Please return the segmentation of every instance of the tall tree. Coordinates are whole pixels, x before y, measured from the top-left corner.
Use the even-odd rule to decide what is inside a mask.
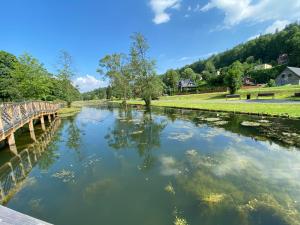
[[[197,78],[197,74],[193,71],[194,70],[190,68],[186,68],[181,74],[181,77],[185,79],[189,79],[193,81],[195,81]]]
[[[118,92],[117,95],[124,99],[125,104],[127,102],[126,101],[129,96],[131,91],[131,87],[133,79],[133,75],[134,74],[130,73],[129,66],[128,57],[124,54],[114,54],[110,55],[107,55],[99,61],[99,68],[97,71],[101,74],[105,74],[105,76],[109,78],[110,82],[110,85]]]
[[[4,101],[5,100],[10,99],[8,100],[12,100],[17,91],[15,88],[14,83],[12,80],[12,72],[14,71],[15,67],[18,62],[17,58],[13,55],[9,53],[4,51],[0,51],[0,99]]]
[[[50,93],[50,75],[41,63],[37,59],[26,53],[19,57],[19,63],[16,63],[14,69],[12,73],[12,80],[14,83],[15,89],[18,90],[15,94],[15,99],[34,99],[45,100]]]
[[[59,58],[57,66],[58,75],[57,77],[59,81],[58,85],[59,91],[59,95],[61,99],[67,102],[68,106],[71,106],[72,101],[76,100],[80,98],[80,94],[77,88],[73,86],[72,81],[72,77],[74,77],[75,73],[72,56],[66,51],[62,50],[59,54]]]
[[[155,68],[155,62],[149,58],[148,54],[149,50],[149,46],[144,36],[140,33],[136,33],[131,36],[132,42],[130,53],[131,63],[130,61],[131,72],[135,78],[135,93],[145,101],[146,106],[151,106],[151,100],[157,97],[162,94],[163,88],[163,84],[160,78],[156,75]]]
[[[176,93],[176,91],[178,87],[178,83],[180,78],[180,74],[175,70],[169,69],[171,70],[169,70],[164,74],[163,79],[164,82],[167,86],[168,87],[173,89],[173,93]]]
[[[229,89],[230,93],[230,94],[234,94],[242,85],[243,67],[243,65],[238,61],[237,61],[233,63],[228,70],[225,76],[225,83]]]

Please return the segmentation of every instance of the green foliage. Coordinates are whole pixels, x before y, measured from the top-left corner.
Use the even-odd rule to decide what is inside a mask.
[[[289,58],[289,66],[300,67],[300,24],[292,24],[288,26],[282,31],[272,34],[263,35],[255,39],[239,45],[230,50],[224,52],[216,55],[214,55],[207,59],[198,61],[188,66],[193,69],[196,73],[200,73],[206,70],[206,65],[208,62],[212,62],[216,68],[221,68],[229,66],[238,59],[241,63],[246,61],[248,64],[259,63],[269,63],[276,64],[277,59],[279,55],[284,53],[288,54]],[[261,62],[257,62],[258,59]]]
[[[225,83],[228,87],[231,94],[234,94],[242,85],[243,66],[239,61],[234,62],[236,63],[233,63],[226,74],[224,79]]]
[[[156,75],[155,70],[155,62],[148,57],[149,46],[144,36],[139,33],[137,33],[132,36],[132,43],[130,53],[130,68],[131,72],[135,79],[134,84],[135,93],[137,96],[142,98],[147,106],[151,106],[151,100],[156,98],[163,93],[163,84],[160,78]]]
[[[111,86],[108,86],[106,89],[106,97],[107,99],[111,99],[112,97],[112,90]]]
[[[256,82],[261,84],[268,83],[270,79],[274,79],[287,67],[284,65],[280,65],[282,66],[277,66],[270,69],[260,70],[256,70],[248,72],[247,75],[254,79]]]
[[[174,70],[170,69],[172,70],[169,70],[164,74],[162,79],[163,79],[164,84],[169,88],[173,90],[171,91],[175,94],[178,88],[178,84],[180,77],[180,73],[179,75],[178,71]]]
[[[11,92],[11,96],[12,96],[16,99],[38,99],[45,100],[50,93],[50,75],[40,62],[34,58],[30,55],[25,53],[19,57],[19,62],[15,64],[15,67],[11,75],[13,83],[10,84],[10,87],[13,88],[14,92]]]
[[[118,97],[123,99],[125,101],[130,96],[132,89],[131,85],[133,81],[133,76],[130,70],[128,59],[127,55],[121,54],[113,54],[111,55],[107,55],[103,58],[101,60],[100,59],[98,72],[102,74],[106,74],[104,75],[109,78],[110,82],[110,84],[112,87],[114,91],[114,95]]]
[[[189,79],[193,81],[195,81],[197,78],[197,74],[193,71],[194,70],[190,68],[186,68],[181,74],[181,78],[185,79]]]
[[[17,58],[13,55],[9,53],[4,51],[0,51],[0,95],[0,99],[10,99],[13,92],[14,94],[15,90],[10,88],[12,83],[13,83],[11,79],[12,73],[15,68],[15,67],[18,62]]]
[[[275,87],[276,85],[276,83],[274,79],[270,79],[268,83],[267,84],[268,87]]]
[[[58,92],[59,98],[67,102],[68,106],[70,106],[73,100],[74,101],[80,99],[80,94],[77,88],[75,88],[72,84],[72,78],[75,74],[75,70],[73,66],[73,61],[72,57],[69,53],[65,51],[61,51],[59,55],[59,59],[57,67],[58,67],[57,72],[58,70],[58,80],[59,81],[55,82]]]
[[[32,56],[26,53],[17,58],[13,55],[0,50],[0,99],[3,101],[38,100],[50,100],[50,101],[58,99],[63,100],[73,100],[80,98],[80,92],[71,84],[71,78],[74,73],[71,71],[70,64],[70,60],[61,67],[58,72],[59,72],[58,77],[55,77],[47,71],[42,63]]]
[[[82,94],[82,99],[85,100],[90,100],[105,99],[106,97],[106,88],[97,88],[99,89],[95,89],[95,90],[83,93]]]

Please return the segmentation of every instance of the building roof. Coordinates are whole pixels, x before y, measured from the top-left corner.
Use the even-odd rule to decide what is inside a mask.
[[[183,79],[185,80],[180,80],[179,82],[179,86],[184,88],[185,87],[196,87],[195,81],[194,83],[192,80],[188,79]]]
[[[286,67],[289,69],[293,72],[298,76],[300,77],[300,68],[294,67]]]

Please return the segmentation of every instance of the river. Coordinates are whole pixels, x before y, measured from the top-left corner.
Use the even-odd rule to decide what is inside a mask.
[[[102,106],[100,107],[85,107],[77,115],[63,119],[56,136],[27,177],[21,190],[16,193],[7,204],[8,207],[37,218],[59,225],[118,225],[122,224],[133,225],[200,225],[282,224],[300,224],[300,120],[258,117],[225,113],[211,113],[192,110],[153,108],[150,112],[142,108],[130,108],[126,110],[121,108]]]

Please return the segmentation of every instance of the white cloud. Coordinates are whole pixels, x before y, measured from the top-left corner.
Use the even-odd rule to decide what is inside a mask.
[[[253,40],[259,37],[261,35],[259,34],[255,35],[254,35],[248,38],[247,41]]]
[[[74,80],[73,79],[73,84],[79,88],[80,92],[85,92],[93,90],[97,88],[107,86],[106,82],[99,79],[96,79],[94,76],[88,75],[84,76],[78,77]]]
[[[265,33],[266,34],[271,33],[275,33],[277,31],[282,31],[287,25],[291,23],[290,21],[286,20],[278,20],[273,23],[273,24],[266,28]]]
[[[210,0],[206,5],[201,8],[201,11],[204,12],[208,11],[214,8],[218,9],[224,12],[225,16],[224,20],[225,26],[229,27],[240,23],[244,21],[251,22],[258,22],[280,20],[289,20],[293,21],[298,19],[300,16],[300,0],[259,0],[255,1],[251,0]]]
[[[272,34],[276,32],[277,31],[282,31],[285,27],[291,23],[290,21],[286,20],[277,20],[274,22],[269,26],[268,26],[262,34]],[[261,35],[259,34],[252,36],[246,40],[249,41],[257,38]]]
[[[170,19],[170,14],[166,12],[169,9],[179,9],[180,7],[181,0],[150,0],[150,5],[155,15],[153,21],[155,24],[159,24],[168,22]]]

